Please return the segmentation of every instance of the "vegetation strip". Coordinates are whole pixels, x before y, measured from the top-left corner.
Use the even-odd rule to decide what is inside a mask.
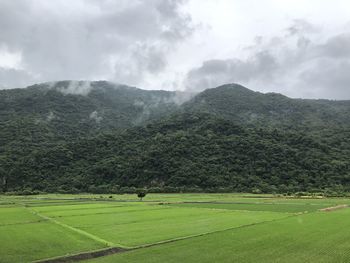
[[[47,219],[39,219],[41,220],[32,221],[28,221],[22,222],[12,223],[0,224],[0,227],[10,226],[13,225],[20,225],[29,224],[33,224],[47,221]]]
[[[95,198],[90,198],[86,197],[88,198],[50,198],[30,199],[30,201],[42,200],[43,201],[52,201],[52,200],[57,201],[75,201],[83,203],[92,201],[95,202],[95,201],[100,202],[134,202],[138,203],[141,201],[132,199],[128,200],[129,199],[121,200],[115,200],[107,198],[99,198],[93,197]],[[152,203],[155,202],[159,202],[162,200],[143,200],[142,202],[148,202]],[[53,203],[55,202],[51,202]]]
[[[52,218],[57,218],[68,217],[83,216],[100,215],[107,214],[105,215],[111,214],[115,214],[116,211],[114,211],[112,212],[97,213],[91,214],[80,214],[68,215],[62,216],[64,215],[55,216],[50,217]],[[134,210],[126,211],[127,213],[131,213],[143,211],[152,211],[159,210],[163,209],[163,210],[167,209],[171,209],[169,208],[164,207],[164,208],[145,209]],[[73,211],[71,210],[61,210],[64,211]],[[120,212],[124,212],[124,213],[126,212],[122,211]]]
[[[306,204],[294,203],[282,203],[264,202],[231,202],[213,201],[183,201],[185,202],[180,202],[170,203],[170,202],[167,204],[238,204],[255,205],[259,204],[266,205],[292,205],[290,204],[299,205],[304,205]],[[318,205],[316,204],[311,203],[307,205]]]
[[[55,212],[70,211],[85,210],[96,209],[94,210],[98,209],[113,208],[128,207],[132,207],[130,206],[103,206],[101,207],[93,207],[91,208],[83,207],[71,209],[62,209],[54,210]],[[41,208],[44,207],[48,207],[46,206],[41,206]],[[34,207],[35,209],[35,206],[31,206]],[[46,211],[49,212],[51,211]],[[71,204],[70,206],[72,206]],[[50,205],[49,207],[51,207]],[[68,205],[67,207],[69,207]]]
[[[226,229],[209,232],[171,239],[157,242],[128,248],[126,247],[113,247],[101,250],[81,253],[77,254],[60,257],[53,258],[36,261],[33,263],[64,263],[75,262],[83,260],[97,258],[109,255],[120,253],[127,252],[140,249],[152,247],[156,246],[175,242],[208,235],[227,231],[231,230],[244,228],[275,221],[284,220],[288,218],[300,215],[299,213],[294,215],[290,215],[283,218],[265,221],[234,227],[228,228]]]

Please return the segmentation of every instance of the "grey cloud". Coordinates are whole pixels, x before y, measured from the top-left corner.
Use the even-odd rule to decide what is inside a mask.
[[[167,67],[167,54],[175,49],[178,42],[182,41],[192,33],[194,29],[190,17],[179,10],[184,1],[167,0],[131,1],[107,1],[87,0],[65,1],[52,1],[40,0],[36,1],[24,0],[16,0],[12,1],[0,1],[0,44],[22,54],[22,71],[31,72],[37,76],[36,81],[50,81],[64,79],[97,79],[102,78],[134,85],[141,83],[146,74],[157,74]],[[7,77],[1,77],[0,82],[7,85],[18,85],[34,83],[24,78],[16,78],[17,82],[9,82]],[[127,74],[121,69],[129,67]]]
[[[135,58],[139,65],[139,74],[142,74],[142,71],[145,70],[152,73],[157,73],[161,71],[166,65],[166,61],[165,58],[166,48],[162,46],[157,46],[156,44],[152,45],[143,44],[136,47],[133,53],[133,58]]]
[[[348,99],[350,99],[350,60],[339,61],[332,59],[327,58],[323,58],[318,60],[314,66],[304,71],[300,75],[300,88],[303,89],[309,93],[312,92],[312,97],[321,98]]]
[[[350,32],[342,34],[341,34],[328,39],[326,43],[318,47],[320,51],[321,55],[326,55],[337,59],[341,59],[343,58],[348,59],[350,56]]]
[[[290,26],[286,29],[289,34],[292,35],[297,35],[299,36],[305,34],[311,34],[315,33],[320,32],[320,28],[304,19],[294,19],[292,25]]]
[[[170,50],[169,46],[165,45],[161,43],[137,43],[125,54],[116,57],[114,64],[113,62],[114,70],[114,77],[116,81],[122,80],[126,83],[130,85],[138,86],[141,81],[146,74],[156,75],[161,72],[166,68],[167,64],[166,55]]]
[[[318,42],[313,40],[312,34],[317,34],[317,28],[306,22],[301,23],[299,20],[298,25],[289,27],[290,34],[283,37],[275,37],[262,43],[263,41],[256,41],[256,45],[250,46],[247,50],[252,54],[246,59],[233,58],[222,60],[212,60],[204,61],[200,67],[192,69],[186,76],[185,84],[188,90],[200,91],[208,88],[212,88],[222,84],[236,82],[256,90],[280,92],[293,97],[321,98],[342,99],[350,99],[350,32],[341,33],[330,37],[322,42]]]
[[[273,55],[268,52],[270,51],[263,51],[255,54],[246,60],[235,59],[221,60],[210,60],[203,63],[201,67],[192,70],[187,74],[186,85],[189,90],[198,91],[228,83],[235,82],[246,83],[257,78],[263,79],[268,81],[275,77],[275,76],[278,71],[278,65],[276,60]]]
[[[23,70],[17,69],[5,68],[1,68],[0,66],[0,89],[17,88],[19,88],[35,82],[37,79],[32,75],[28,72]]]

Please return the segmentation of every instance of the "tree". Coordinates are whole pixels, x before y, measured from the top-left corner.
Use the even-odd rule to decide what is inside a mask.
[[[137,195],[138,197],[138,199],[139,197],[142,202],[142,197],[143,199],[146,195],[146,192],[142,190],[143,191],[138,191]]]

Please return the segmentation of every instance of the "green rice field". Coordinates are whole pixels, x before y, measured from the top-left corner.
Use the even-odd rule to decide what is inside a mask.
[[[237,194],[149,194],[140,202],[135,195],[60,195],[19,196],[0,196],[0,262],[39,262],[54,258],[59,262],[236,262],[350,262],[350,209],[345,206],[326,212],[320,209],[350,204],[350,199],[342,198],[290,198],[267,195]],[[121,248],[110,253],[110,248]]]

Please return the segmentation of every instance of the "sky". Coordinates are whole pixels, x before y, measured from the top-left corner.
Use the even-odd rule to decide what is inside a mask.
[[[278,92],[291,97],[306,98],[350,99],[350,2],[346,0],[165,0],[59,0],[52,1],[41,0],[0,0],[0,89],[23,87],[36,83],[63,80],[106,80],[147,89],[184,90],[196,92],[228,83],[237,83],[256,91],[267,92]]]

